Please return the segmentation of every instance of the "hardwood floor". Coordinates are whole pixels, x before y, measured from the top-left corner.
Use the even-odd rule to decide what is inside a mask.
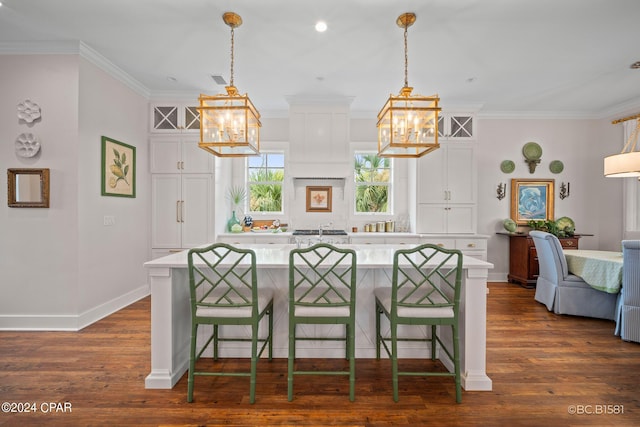
[[[357,360],[356,402],[349,403],[347,378],[338,377],[296,377],[294,402],[287,402],[285,359],[259,361],[256,404],[248,404],[249,379],[233,377],[196,378],[194,404],[186,403],[186,374],[172,390],[146,390],[143,380],[150,371],[150,298],[146,298],[78,332],[0,332],[0,401],[37,409],[35,413],[4,413],[0,413],[0,425],[50,425],[77,426],[100,425],[155,425],[159,426],[190,425],[260,426],[276,425],[305,426],[415,426],[432,425],[569,426],[573,425],[624,426],[640,425],[640,344],[624,342],[613,335],[614,322],[554,315],[533,300],[534,291],[510,284],[493,283],[488,298],[487,371],[493,382],[493,392],[463,392],[463,402],[456,405],[453,381],[449,378],[400,378],[400,402],[392,401],[389,361]],[[225,360],[225,369],[244,368],[248,362],[244,360]],[[343,360],[315,360],[303,362],[321,365],[342,364]],[[405,360],[408,365],[427,363],[419,360]]]

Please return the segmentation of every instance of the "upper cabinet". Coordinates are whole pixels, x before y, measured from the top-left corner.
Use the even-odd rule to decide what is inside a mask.
[[[150,131],[153,133],[199,133],[200,127],[200,117],[197,109],[197,100],[192,102],[183,104],[177,103],[157,103],[151,105],[151,116]]]
[[[214,166],[214,156],[202,149],[198,147],[198,137],[189,135],[178,135],[170,136],[156,136],[151,139],[150,148],[150,173],[212,173]]]
[[[475,139],[474,114],[442,113],[439,119],[439,133],[442,143],[440,148],[417,160],[416,189],[416,233],[453,234],[457,233],[472,234],[476,232],[477,224],[477,167],[475,154],[476,146]]]
[[[476,203],[476,175],[475,144],[471,143],[456,144],[448,143],[443,143],[440,148],[418,159],[418,192],[417,197],[418,203]]]
[[[475,140],[475,122],[473,114],[465,113],[441,113],[438,122],[438,135],[440,140],[463,141]]]

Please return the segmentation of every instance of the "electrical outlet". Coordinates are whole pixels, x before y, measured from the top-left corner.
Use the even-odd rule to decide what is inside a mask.
[[[104,216],[104,226],[111,226],[115,225],[115,217],[113,216]]]

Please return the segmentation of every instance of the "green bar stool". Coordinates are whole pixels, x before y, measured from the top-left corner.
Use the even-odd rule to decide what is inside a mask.
[[[380,349],[382,344],[392,363],[393,400],[398,402],[398,376],[451,376],[455,378],[456,401],[460,403],[462,399],[460,374],[459,335],[458,328],[462,272],[462,253],[458,250],[451,250],[428,244],[409,249],[395,251],[391,287],[381,287],[374,290],[376,309],[376,358],[380,359]],[[423,341],[430,344],[431,359],[435,361],[438,347],[454,363],[454,372],[436,372],[430,371],[408,372],[398,370],[398,341]],[[427,326],[427,332],[425,338],[398,337],[398,325]],[[442,326],[452,327],[452,343],[448,348],[439,335]],[[381,316],[387,317],[389,324],[389,333],[383,336],[381,332]]]
[[[289,341],[288,364],[288,400],[293,401],[293,382],[296,375],[349,375],[350,402],[355,400],[355,336],[356,256],[355,250],[340,248],[324,243],[320,243],[308,248],[294,249],[290,252],[289,265]],[[311,371],[297,370],[295,366],[296,341],[345,341],[345,356],[349,363],[349,371]],[[312,335],[312,328],[306,329],[304,334],[297,335],[297,325],[342,324],[346,327],[344,336],[320,336]]]
[[[273,308],[273,289],[269,287],[259,287],[257,279],[256,256],[254,251],[236,248],[228,244],[218,243],[207,247],[191,249],[188,253],[188,262],[192,324],[191,333],[190,360],[188,378],[188,402],[193,402],[194,376],[250,376],[250,403],[255,403],[255,398],[257,361],[267,347],[269,360],[272,360]],[[212,342],[214,360],[218,359],[218,343],[226,341],[251,342],[251,361],[250,372],[230,372],[195,369],[196,362]],[[250,326],[252,336],[220,336],[220,326]],[[197,333],[200,325],[212,325],[211,332],[202,348],[197,350]],[[259,324],[264,317],[269,327],[265,338],[259,337]]]

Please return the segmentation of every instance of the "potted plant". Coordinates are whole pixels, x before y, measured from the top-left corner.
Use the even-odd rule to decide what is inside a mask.
[[[567,237],[572,237],[575,231],[573,227],[569,226],[563,227],[559,227],[556,221],[550,220],[530,220],[527,224],[531,229],[536,230],[544,231],[554,235],[560,238]]]

